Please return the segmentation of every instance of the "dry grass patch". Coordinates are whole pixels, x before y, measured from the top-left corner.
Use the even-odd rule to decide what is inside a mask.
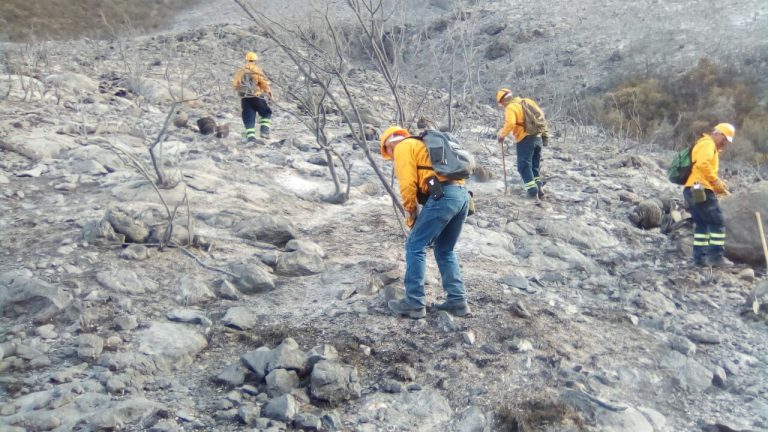
[[[108,36],[115,32],[119,34],[125,29],[150,30],[157,29],[168,23],[181,9],[195,4],[200,0],[20,0],[3,0],[0,4],[0,40],[4,39],[16,42],[69,39],[83,37],[99,38]]]

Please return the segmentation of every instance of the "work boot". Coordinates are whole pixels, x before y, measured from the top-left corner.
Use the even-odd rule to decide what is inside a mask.
[[[705,260],[703,259],[698,259],[700,260],[694,259],[691,264],[692,267],[706,267],[707,265]]]
[[[390,310],[400,315],[404,315],[410,318],[415,319],[421,319],[426,317],[426,309],[422,306],[414,306],[410,304],[404,299],[398,300],[391,300],[387,303]]]
[[[252,137],[249,137],[245,140],[249,143],[253,143],[256,142],[256,137],[250,136]]]
[[[545,195],[545,193],[543,190],[543,188],[546,183],[547,182],[539,180],[537,181],[536,181],[538,192],[538,194],[537,195],[539,199],[543,199]]]
[[[445,301],[445,302],[433,305],[435,309],[445,311],[455,316],[460,317],[467,317],[472,315],[472,311],[468,304],[464,301]]]
[[[728,259],[722,256],[720,256],[710,260],[709,264],[711,267],[718,268],[729,268],[734,266],[734,263]]]
[[[261,126],[260,129],[260,134],[261,138],[268,139],[270,138],[270,130],[268,126]]]

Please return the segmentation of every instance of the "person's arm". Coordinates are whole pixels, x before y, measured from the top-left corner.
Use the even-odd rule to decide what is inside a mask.
[[[512,131],[515,126],[517,122],[517,116],[513,108],[513,104],[509,104],[505,109],[505,117],[504,126],[500,130],[497,137],[500,142],[504,140],[508,134]]]
[[[408,213],[406,216],[406,224],[411,228],[415,222],[418,208],[417,192],[418,194],[418,176],[416,159],[411,146],[404,141],[395,146],[394,155],[395,174],[398,180],[403,208]]]
[[[714,156],[717,150],[713,142],[706,140],[695,146],[692,153],[692,160],[696,168],[712,187],[714,192],[720,194],[725,193],[725,186],[718,178],[716,168],[711,164],[711,160]]]
[[[233,88],[234,90],[238,90],[238,86],[239,87],[244,73],[242,69],[240,69],[235,73],[234,78],[232,84],[233,84]]]

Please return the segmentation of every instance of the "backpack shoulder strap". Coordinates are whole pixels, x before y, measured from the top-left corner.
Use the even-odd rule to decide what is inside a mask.
[[[406,137],[406,139],[410,138],[418,140],[422,142],[424,142],[424,138],[426,134],[429,131],[425,131],[418,135],[413,135]],[[431,166],[421,165],[417,165],[417,170],[427,170],[434,171],[434,168]],[[427,151],[429,151],[428,147],[427,146]]]

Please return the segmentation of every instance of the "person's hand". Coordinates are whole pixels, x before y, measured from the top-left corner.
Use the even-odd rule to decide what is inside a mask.
[[[713,188],[713,191],[718,194],[723,195],[728,195],[730,194],[728,190],[727,185],[723,180],[719,179],[718,179],[712,184]]]
[[[503,144],[505,140],[505,138],[501,136],[499,136],[497,137],[497,141],[500,145],[504,145]]]
[[[405,221],[406,225],[408,228],[412,228],[415,224],[418,215],[418,211],[408,211],[410,212],[406,212],[406,217]]]

